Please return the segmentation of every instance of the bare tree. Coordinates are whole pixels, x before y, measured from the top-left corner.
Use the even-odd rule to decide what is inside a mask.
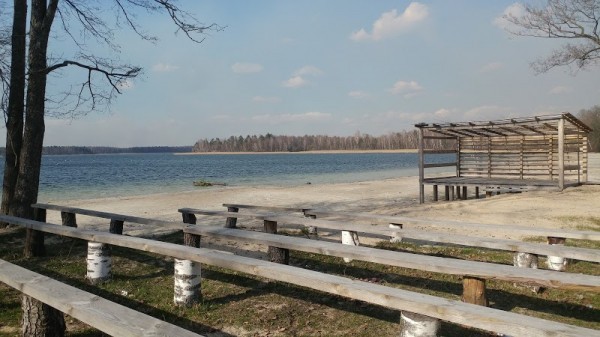
[[[220,30],[218,25],[203,25],[187,12],[177,6],[174,0],[14,0],[8,104],[6,109],[7,149],[3,186],[2,213],[28,218],[34,218],[32,206],[37,200],[45,125],[48,75],[61,69],[74,68],[83,71],[85,75],[83,82],[73,85],[71,90],[64,94],[64,99],[55,101],[58,105],[55,112],[73,115],[89,112],[107,104],[119,93],[124,82],[139,75],[141,71],[139,67],[121,63],[111,58],[104,58],[89,52],[85,43],[91,38],[108,48],[113,54],[121,49],[115,42],[115,33],[121,28],[130,28],[143,40],[156,41],[156,38],[144,32],[136,22],[136,13],[155,13],[164,14],[171,19],[177,29],[194,42],[202,42],[206,30]],[[23,300],[23,336],[60,336],[64,334],[64,321],[60,312],[26,296]],[[59,59],[48,57],[48,51],[55,21],[59,22],[60,31],[56,36],[70,38],[80,50],[73,58]],[[26,257],[43,255],[43,236],[38,232],[27,230],[24,253]],[[29,31],[26,35],[28,2],[31,10],[29,17]],[[111,16],[106,16],[106,8],[114,11]],[[105,21],[109,18],[116,18],[116,24]]]
[[[547,5],[541,8],[527,4],[522,6],[524,13],[511,13],[504,15],[504,19],[510,22],[514,26],[506,28],[509,32],[516,35],[555,39],[562,39],[569,41],[554,51],[548,56],[534,61],[531,65],[536,73],[543,73],[560,66],[572,66],[577,70],[598,64],[600,60],[600,33],[599,29],[600,13],[600,0],[548,0]]]

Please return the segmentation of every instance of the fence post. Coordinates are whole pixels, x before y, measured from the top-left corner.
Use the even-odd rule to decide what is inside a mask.
[[[562,271],[566,270],[568,262],[567,258],[556,256],[547,256],[547,266],[551,269],[557,271]],[[549,245],[564,245],[567,238],[553,237],[548,237],[547,240]]]
[[[24,255],[26,258],[43,256],[45,255],[44,234],[43,232],[30,229],[26,229],[26,235],[24,249]],[[46,222],[46,210],[39,208],[33,208],[34,221]]]
[[[198,262],[187,260],[174,259],[174,304],[181,306],[191,306],[201,301],[201,264]],[[200,246],[201,236],[184,232],[184,244],[185,246],[198,248]]]
[[[124,221],[111,219],[110,224],[109,231],[110,233],[122,235],[123,231],[123,229]]]
[[[440,327],[440,320],[438,319],[423,315],[405,311],[401,311],[401,318],[400,322],[401,326],[400,337],[436,337],[438,331]]]
[[[289,264],[289,251],[290,250],[272,246],[268,246],[268,256],[270,261],[273,262],[283,264]],[[275,221],[264,220],[264,233],[277,234],[277,222]]]
[[[87,263],[87,268],[86,279],[92,284],[99,284],[108,281],[112,276],[112,259],[111,246],[107,244],[94,242],[88,242]],[[123,227],[124,221],[111,219],[109,227],[109,233],[121,235],[123,231]],[[73,213],[73,217],[67,217],[75,221],[75,217]],[[65,223],[65,217],[63,217],[63,226]]]
[[[225,228],[236,228],[237,220],[237,218],[235,217],[228,217],[226,220]],[[233,212],[237,213],[239,210],[239,208],[235,207],[229,207],[227,208],[228,212]]]
[[[343,231],[341,232],[342,240],[342,244],[349,245],[358,246],[360,245],[359,238],[357,232],[353,231]],[[353,260],[350,258],[344,257],[343,260],[347,263],[351,262]]]

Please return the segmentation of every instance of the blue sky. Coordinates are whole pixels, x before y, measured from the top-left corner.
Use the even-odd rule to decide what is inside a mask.
[[[536,76],[528,64],[561,45],[562,41],[510,36],[497,20],[515,1],[489,1],[469,0],[412,2],[408,1],[188,1],[179,3],[202,21],[227,26],[224,31],[210,33],[202,44],[191,43],[178,33],[166,17],[139,15],[140,23],[161,39],[156,45],[137,39],[131,32],[118,33],[116,39],[122,46],[121,58],[144,67],[144,75],[129,84],[107,112],[95,113],[76,119],[47,119],[45,145],[93,145],[114,146],[191,145],[198,139],[264,133],[299,135],[309,134],[352,135],[358,131],[375,135],[412,129],[415,123],[478,120],[538,115],[568,111],[573,113],[600,103],[600,67],[574,73],[566,67]],[[52,78],[53,85],[60,86],[68,79]]]

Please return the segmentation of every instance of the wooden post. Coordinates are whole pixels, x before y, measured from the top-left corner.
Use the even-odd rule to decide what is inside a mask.
[[[423,204],[425,200],[424,193],[424,183],[423,185],[424,179],[424,137],[423,132],[424,132],[422,128],[418,128],[418,147],[419,169],[419,200],[420,204]]]
[[[480,198],[480,195],[479,186],[476,186],[475,189],[475,198],[478,199]]]
[[[463,279],[463,292],[461,300],[464,302],[484,306],[488,306],[488,302],[486,294],[486,288],[484,279],[477,278],[465,276]]]
[[[112,219],[111,218],[109,230],[110,233],[122,235],[123,231],[123,229],[124,221]]]
[[[450,199],[453,200],[455,200],[455,186],[450,186],[451,191],[451,195]]]
[[[401,311],[401,318],[400,322],[401,326],[400,337],[436,337],[438,331],[440,327],[440,320],[435,318],[430,317],[406,311]]]
[[[197,219],[196,218],[195,214],[189,213],[182,213],[182,219],[183,223],[190,224],[196,224]]]
[[[433,185],[433,199],[434,201],[438,201],[438,185]]]
[[[467,200],[467,186],[463,186],[462,189],[462,198],[463,200]]]
[[[357,232],[353,231],[343,231],[341,232],[342,240],[342,244],[349,245],[358,246],[360,245],[359,238]],[[351,262],[353,260],[350,258],[344,257],[343,260],[347,263]]]
[[[564,189],[564,135],[564,118],[561,118],[558,123],[558,168],[559,172],[558,173],[559,177],[558,186],[561,191]]]
[[[268,256],[270,261],[273,262],[283,264],[289,264],[289,251],[290,250],[272,246],[268,246]],[[277,234],[277,222],[275,221],[263,220],[264,228],[264,233]]]
[[[226,220],[225,228],[236,228],[237,220],[237,218],[235,217],[228,217]],[[233,212],[237,213],[239,210],[239,208],[235,207],[229,207],[227,208],[228,212]]]
[[[77,228],[76,217],[77,216],[73,213],[65,212],[61,212],[62,225],[64,226],[73,227]]]
[[[395,231],[390,239],[390,242],[393,243],[398,243],[402,241],[402,235],[400,234],[400,230],[403,228],[403,224],[391,223],[389,224],[389,228],[394,229],[398,229],[399,231]]]
[[[582,171],[582,182],[586,183],[588,180],[588,149],[587,145],[588,141],[588,137],[584,136],[582,139],[582,145],[581,143],[582,149],[582,161],[580,164],[580,168]]]
[[[559,271],[565,271],[568,263],[568,261],[566,258],[557,256],[547,256],[547,264],[548,268],[554,270]],[[566,240],[565,238],[553,237],[548,237],[547,240],[549,245],[564,245]]]
[[[513,261],[513,265],[520,268],[527,268],[538,269],[538,256],[534,254],[518,252],[514,254]],[[533,292],[538,293],[541,291],[541,287],[537,286],[530,287]],[[515,283],[515,287],[519,285]]]
[[[450,199],[450,186],[446,185],[445,186],[445,193],[444,198],[445,196],[445,201],[449,201]]]
[[[174,301],[175,305],[188,307],[200,302],[202,296],[201,293],[201,263],[187,260],[174,259]],[[201,236],[188,233],[184,233],[184,245],[197,248],[200,246]]]
[[[456,197],[459,201],[460,200],[462,199],[461,192],[461,188],[460,186],[456,186]]]

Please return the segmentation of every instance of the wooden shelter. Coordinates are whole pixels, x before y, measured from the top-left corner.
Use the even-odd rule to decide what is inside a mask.
[[[475,188],[475,196],[479,197],[480,187],[488,194],[495,192],[520,191],[535,188],[552,188],[561,190],[568,186],[578,185],[587,181],[588,147],[588,134],[592,129],[568,112],[556,115],[550,115],[479,122],[417,124],[419,139],[419,169],[420,203],[425,201],[424,185],[433,185],[434,200],[438,201],[438,186],[445,186],[445,200],[454,199],[455,189],[459,199],[466,199],[468,185]],[[455,167],[455,175],[426,177],[426,168]],[[449,154],[453,159],[443,161],[429,160],[439,158],[439,154]],[[438,148],[448,148],[448,143],[453,143],[451,150],[441,150]]]

